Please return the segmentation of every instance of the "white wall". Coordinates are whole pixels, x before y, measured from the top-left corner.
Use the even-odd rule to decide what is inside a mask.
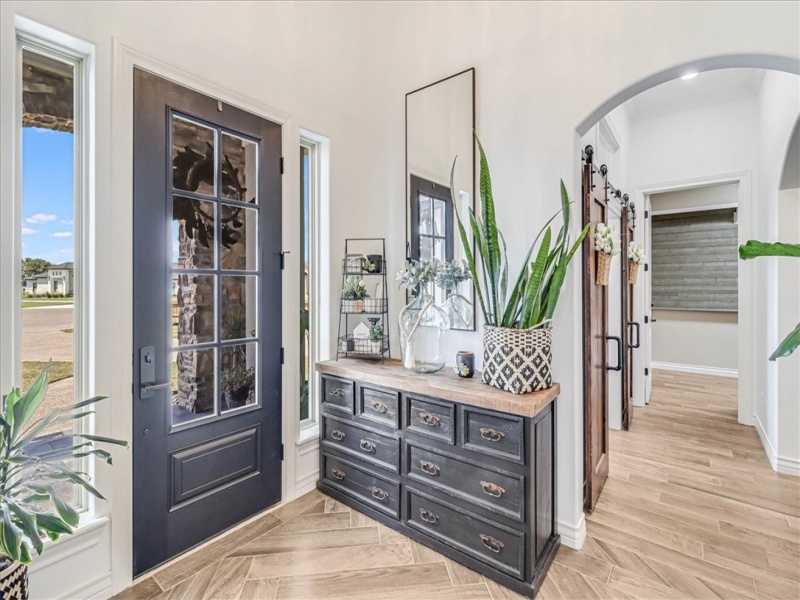
[[[711,374],[720,369],[729,374],[736,374],[738,367],[738,314],[729,312],[673,310],[653,309],[652,315],[655,320],[653,324],[652,359],[655,367],[666,366],[673,368],[688,367],[699,370],[707,369]],[[652,212],[694,209],[724,205],[736,205],[738,201],[738,184],[724,184],[651,195]]]
[[[766,361],[781,339],[778,324],[778,295],[784,284],[779,284],[777,271],[780,258],[759,258],[750,262],[754,271],[753,290],[763,290],[763,294],[754,294],[755,322],[755,346],[758,351],[758,357],[766,368],[757,374],[754,388],[756,425],[774,468],[800,474],[800,451],[796,444],[797,430],[782,436],[785,427],[791,427],[792,420],[783,418],[789,414],[796,414],[797,397],[778,397],[778,363]],[[759,167],[754,189],[758,204],[753,216],[756,229],[754,238],[769,241],[779,238],[779,213],[778,192],[791,137],[800,113],[800,80],[784,73],[767,72],[758,99],[759,125]]]
[[[23,14],[97,45],[97,142],[98,250],[98,279],[108,283],[97,297],[97,324],[130,322],[131,231],[129,222],[114,215],[131,214],[130,195],[110,174],[129,174],[129,124],[112,115],[112,39],[211,83],[280,110],[289,116],[284,132],[287,163],[285,214],[298,194],[298,129],[300,125],[331,136],[330,269],[338,264],[344,237],[368,234],[388,236],[390,269],[399,267],[405,252],[403,95],[409,91],[470,66],[477,67],[477,123],[492,166],[499,225],[505,233],[514,268],[544,220],[558,208],[558,180],[563,177],[573,198],[580,197],[578,124],[614,95],[649,76],[671,77],[685,64],[723,55],[772,55],[798,58],[798,4],[758,2],[692,3],[651,2],[645,9],[634,3],[241,3],[208,3],[188,8],[185,2],[131,3],[50,3],[7,1],[0,4],[0,174],[3,203],[8,199],[14,165],[10,136],[14,64],[13,40],[14,14]],[[571,270],[555,320],[554,375],[563,388],[558,404],[558,529],[568,545],[580,545],[585,532],[582,508],[583,457],[581,311],[579,268]],[[97,332],[96,389],[112,396],[115,403],[98,418],[101,432],[130,434],[130,336],[116,327]],[[112,540],[115,590],[126,583],[130,572],[130,456],[120,452],[112,475],[104,473],[106,486],[113,482]],[[59,593],[95,575],[87,569],[63,571],[52,582]],[[450,348],[481,350],[481,331],[452,333]],[[11,322],[11,299],[0,296],[0,325]],[[286,282],[288,307],[299,305],[299,286]],[[7,384],[12,359],[1,357],[0,383]],[[680,32],[680,44],[653,44],[653,40]],[[294,221],[285,230],[286,242],[298,248]],[[0,238],[0,255],[10,253],[14,239]],[[339,281],[332,276],[327,297],[336,298]],[[390,297],[394,315],[403,299],[399,291]],[[13,276],[4,272],[1,288],[12,289]],[[14,218],[13,211],[3,210],[1,219]],[[338,308],[330,301],[331,319]]]
[[[778,394],[780,410],[779,430],[778,434],[780,467],[785,471],[800,475],[800,437],[798,433],[800,429],[800,349],[790,356],[778,359]],[[800,259],[778,259],[778,277],[779,283],[778,306],[778,325],[779,339],[782,339],[800,323]],[[800,243],[800,189],[782,190],[778,196],[779,208],[779,224],[778,239],[790,243]]]

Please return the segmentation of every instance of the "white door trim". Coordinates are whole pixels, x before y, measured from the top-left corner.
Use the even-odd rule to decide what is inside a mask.
[[[738,353],[739,357],[738,372],[738,419],[740,424],[753,425],[755,386],[755,377],[757,370],[761,367],[756,358],[757,354],[753,346],[755,316],[754,312],[753,271],[751,264],[745,261],[738,261]],[[739,218],[738,237],[740,245],[752,238],[753,224],[752,195],[752,172],[749,170],[633,187],[633,197],[637,206],[645,206],[645,199],[653,194],[733,183],[738,185],[738,204]],[[635,295],[635,314],[650,314],[649,308],[645,303],[645,292],[643,286]],[[634,376],[634,384],[637,389],[644,389],[644,370],[639,370]],[[636,224],[646,228],[651,228],[651,219],[645,220],[643,212],[636,217],[643,222]],[[651,336],[643,334],[643,339],[648,346],[651,342]],[[649,348],[644,354],[652,358],[652,352]],[[649,275],[644,281],[649,285]],[[643,323],[642,327],[652,327]],[[652,364],[644,366],[652,369]],[[642,405],[641,399],[637,404]]]

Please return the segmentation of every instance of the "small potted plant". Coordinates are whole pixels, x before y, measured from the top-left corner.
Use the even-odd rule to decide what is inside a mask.
[[[238,408],[244,406],[248,403],[251,393],[255,385],[255,372],[253,368],[247,368],[243,361],[239,361],[231,367],[223,368],[221,372],[221,387],[226,405],[228,409]]]
[[[639,264],[646,261],[646,256],[641,246],[632,241],[628,245],[629,272],[628,275],[628,283],[634,286],[637,282]]]
[[[342,353],[354,352],[355,348],[355,340],[353,336],[349,335],[346,335],[340,338],[339,347],[339,351]]]
[[[347,277],[342,293],[342,311],[348,313],[360,313],[364,311],[364,299],[368,297],[366,286],[364,280],[355,276]]]
[[[380,354],[383,349],[383,337],[384,333],[382,324],[376,323],[370,327],[369,331],[370,351],[374,354]]]
[[[597,257],[596,284],[601,285],[608,285],[612,257],[620,253],[621,243],[619,234],[611,227],[603,223],[598,223],[594,229],[594,247]]]
[[[63,483],[79,485],[95,498],[104,499],[98,490],[90,484],[86,473],[72,469],[73,460],[82,457],[94,457],[112,465],[112,458],[109,452],[96,446],[100,443],[127,446],[127,442],[83,433],[72,433],[72,424],[95,414],[89,407],[105,398],[100,396],[59,407],[40,417],[38,411],[46,397],[50,365],[48,364],[24,394],[18,388],[12,389],[4,399],[0,421],[0,530],[0,596],[5,600],[24,600],[28,598],[27,566],[32,560],[32,550],[41,555],[46,538],[54,542],[62,535],[72,535],[79,523],[79,514],[68,500],[63,497]],[[72,440],[65,448],[50,450],[33,450],[31,443],[46,430],[54,426],[63,426],[71,428],[63,433]]]

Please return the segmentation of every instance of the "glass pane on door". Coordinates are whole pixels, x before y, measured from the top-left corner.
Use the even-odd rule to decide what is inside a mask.
[[[173,115],[172,122],[172,163],[173,185],[175,189],[189,191],[205,195],[214,196],[216,192],[216,163],[216,131],[199,123],[177,115]]]
[[[173,426],[180,425],[205,417],[215,415],[216,379],[215,349],[209,349],[205,350],[185,350],[173,353],[171,366],[172,376],[172,403],[171,410]]]

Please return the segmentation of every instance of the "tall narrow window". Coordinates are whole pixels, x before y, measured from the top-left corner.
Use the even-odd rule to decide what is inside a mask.
[[[76,171],[81,141],[79,60],[20,39],[19,46],[21,65],[21,218],[17,225],[21,234],[21,310],[20,385],[26,390],[48,362],[52,362],[49,388],[41,411],[71,404],[82,392],[80,349],[81,320],[75,307],[80,306],[81,274],[76,239],[76,204],[82,182]],[[52,425],[30,444],[28,453],[36,453],[72,446],[72,423],[66,422]],[[72,485],[64,484],[63,496],[78,505],[81,499]]]
[[[300,377],[301,387],[300,410],[300,422],[312,419],[311,400],[313,393],[313,386],[311,378],[312,368],[311,335],[310,286],[310,223],[310,202],[312,179],[312,146],[301,145],[300,152],[301,177],[300,182],[300,204],[301,208],[300,235],[302,254],[300,280],[300,296],[301,300],[300,313]]]

